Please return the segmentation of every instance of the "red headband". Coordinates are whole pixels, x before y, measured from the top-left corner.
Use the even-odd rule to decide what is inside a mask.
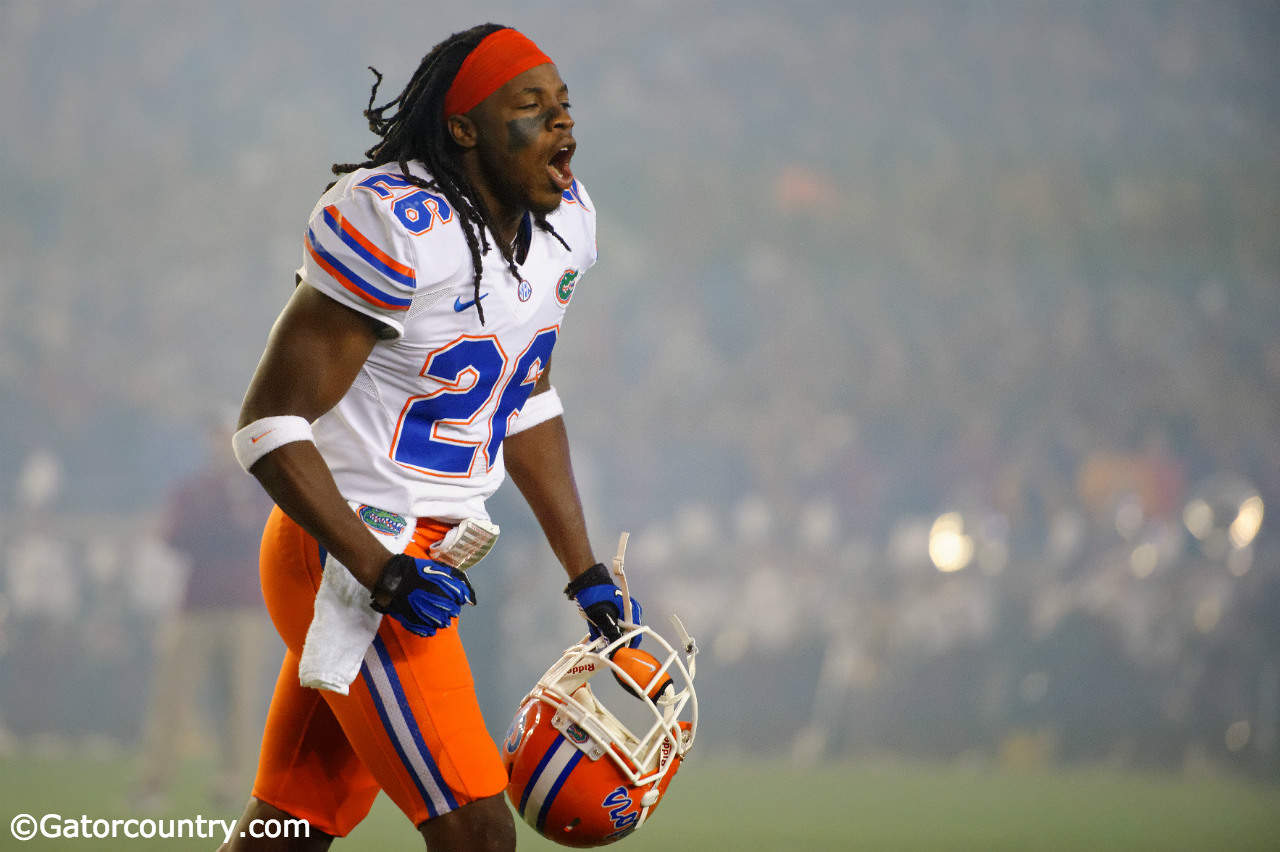
[[[552,62],[531,40],[514,29],[506,28],[496,31],[484,38],[463,61],[445,97],[444,106],[444,117],[468,112],[510,80],[529,69]]]

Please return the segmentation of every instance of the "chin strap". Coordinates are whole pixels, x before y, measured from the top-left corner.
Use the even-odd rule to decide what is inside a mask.
[[[629,531],[623,531],[620,535],[616,554],[613,560],[613,573],[618,577],[618,584],[622,592],[623,600],[629,602],[631,598],[624,569],[625,552],[629,539]],[[623,627],[632,628],[639,626],[630,620],[630,613],[623,613],[619,622]]]

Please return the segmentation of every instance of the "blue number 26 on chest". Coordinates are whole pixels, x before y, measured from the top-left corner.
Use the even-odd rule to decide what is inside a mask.
[[[399,464],[438,476],[463,477],[490,470],[511,421],[524,404],[549,361],[558,333],[558,326],[539,330],[514,361],[514,367],[496,337],[464,335],[430,354],[420,374],[440,384],[439,388],[426,395],[411,397],[404,405],[392,444],[391,458]],[[483,454],[483,466],[476,471],[477,457]]]

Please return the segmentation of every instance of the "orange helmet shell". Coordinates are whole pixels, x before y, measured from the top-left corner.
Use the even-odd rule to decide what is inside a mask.
[[[521,706],[502,749],[510,780],[506,791],[513,807],[538,833],[562,845],[577,848],[587,848],[611,844],[635,830],[646,810],[651,812],[657,803],[646,809],[640,804],[647,789],[636,789],[612,761],[605,756],[593,761],[570,740],[577,737],[572,726],[564,735],[550,724],[555,709],[532,696]],[[665,792],[682,758],[677,755],[671,768],[657,785],[659,799]]]
[[[507,794],[512,806],[537,833],[566,847],[587,848],[613,843],[639,828],[660,802],[693,741],[697,719],[696,698],[692,686],[693,640],[688,640],[688,668],[668,644],[646,627],[637,627],[671,653],[661,662],[650,654],[623,647],[632,634],[613,644],[601,639],[572,646],[540,680],[518,708],[501,750],[509,778]],[[626,686],[623,672],[644,691],[635,698],[620,696],[626,701],[640,700],[647,709],[650,728],[635,735],[602,705],[589,686],[590,679],[608,670]],[[675,679],[684,687],[677,692]]]

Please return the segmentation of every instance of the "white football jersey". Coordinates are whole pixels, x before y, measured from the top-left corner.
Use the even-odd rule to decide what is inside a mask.
[[[570,248],[535,226],[518,281],[494,246],[484,255],[480,294],[484,326],[476,309],[471,255],[457,214],[441,193],[423,189],[407,181],[396,164],[346,174],[320,198],[310,218],[300,276],[304,283],[392,328],[394,338],[379,341],[344,398],[313,424],[314,438],[345,498],[403,515],[451,520],[488,516],[483,505],[504,479],[502,441],[548,362],[575,286],[596,259],[595,212],[585,189],[576,181],[547,220]],[[412,174],[430,180],[421,163],[410,162]]]

